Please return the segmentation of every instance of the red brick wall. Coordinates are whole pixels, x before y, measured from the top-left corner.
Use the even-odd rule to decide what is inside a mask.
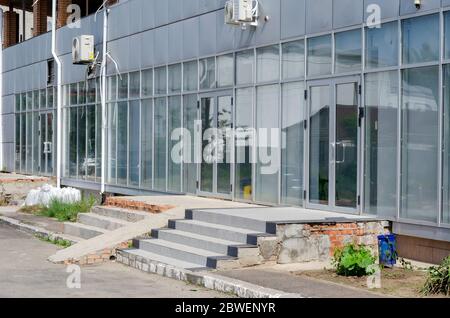
[[[65,26],[67,22],[68,16],[69,18],[70,13],[67,12],[67,7],[72,4],[72,0],[58,0],[57,15],[57,27],[59,28]]]
[[[19,20],[19,14],[13,11],[5,11],[3,15],[3,26],[4,30],[3,39],[3,48],[5,48],[13,45],[17,43],[18,43],[19,37],[19,31],[18,33],[19,24],[18,26]]]
[[[39,35],[47,32],[47,17],[51,14],[48,6],[49,2],[45,0],[41,0],[37,2],[33,8],[33,36],[37,36]]]

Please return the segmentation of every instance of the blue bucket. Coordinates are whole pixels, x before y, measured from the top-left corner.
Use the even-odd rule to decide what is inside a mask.
[[[383,265],[389,267],[393,267],[397,262],[397,252],[396,239],[395,235],[391,234],[392,235],[382,235],[378,236],[379,255],[379,259],[380,265]]]

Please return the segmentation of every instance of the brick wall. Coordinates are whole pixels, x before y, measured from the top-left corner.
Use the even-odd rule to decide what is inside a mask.
[[[40,0],[34,5],[33,10],[33,36],[37,36],[39,35],[47,32],[47,17],[51,14],[48,6],[49,2],[44,0]]]
[[[67,7],[72,4],[72,0],[58,0],[57,13],[57,27],[59,28],[64,26],[67,24],[67,20],[70,14],[70,13],[67,12]]]
[[[370,221],[366,222],[342,223],[327,224],[323,223],[297,224],[283,224],[277,225],[277,239],[261,237],[258,241],[261,256],[266,260],[276,261],[281,264],[297,263],[315,261],[327,261],[333,256],[335,249],[350,243],[367,246],[373,250],[374,254],[377,254],[378,248],[378,243],[377,236],[390,233],[390,223],[386,221]]]
[[[18,43],[19,37],[19,14],[13,11],[5,11],[3,15],[3,28],[4,32],[3,37],[3,48],[6,48],[15,44]]]

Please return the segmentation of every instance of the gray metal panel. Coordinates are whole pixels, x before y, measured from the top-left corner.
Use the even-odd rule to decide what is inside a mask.
[[[168,5],[168,1],[164,0],[164,1],[159,0],[155,0],[154,2],[155,22],[155,27],[156,27],[167,24],[168,22],[168,14],[169,10]]]
[[[12,112],[8,114],[2,115],[3,119],[4,119],[3,134],[3,139],[2,141],[7,143],[10,142],[14,142],[15,135],[14,126],[14,122],[15,116]]]
[[[442,0],[442,5],[443,7],[448,6],[450,6],[450,0]]]
[[[181,22],[177,22],[168,26],[169,28],[168,54],[168,62],[170,63],[180,61],[183,57],[183,32],[182,28],[183,24]]]
[[[226,0],[199,0],[199,14],[215,10],[222,8],[224,8],[224,7]]]
[[[125,5],[123,6],[128,7],[127,18],[129,22],[129,34],[133,34],[141,31],[142,29],[142,21],[143,17],[141,14],[142,6],[141,1],[134,0],[132,1],[131,1],[129,5]]]
[[[260,25],[256,28],[255,41],[256,45],[262,45],[279,41],[280,37],[281,21],[281,7],[280,0],[260,0],[260,17],[259,21]],[[266,23],[265,16],[268,16],[269,19]]]
[[[384,19],[395,17],[397,17],[399,13],[400,4],[399,1],[401,0],[364,0],[364,3],[365,19],[367,19],[370,13],[368,12],[367,11],[368,6],[372,4],[375,4],[379,6],[381,10],[381,18]]]
[[[183,55],[183,59],[189,59],[198,57],[199,41],[199,17],[194,18],[188,19],[182,22],[182,31]]]
[[[216,47],[218,54],[225,51],[229,51],[234,49],[235,31],[235,27],[224,23],[224,10],[220,10],[216,12]]]
[[[305,27],[306,23],[305,19],[305,0],[281,0],[281,38],[284,39],[294,37],[301,36],[305,34]]]
[[[166,0],[167,3],[168,1],[168,9],[169,7],[168,14],[168,22],[171,23],[182,19],[183,13],[183,3],[181,3],[185,0]]]
[[[401,0],[400,5],[400,15],[412,14],[413,13],[418,12],[414,4],[414,1],[406,0]],[[429,10],[434,9],[440,8],[441,4],[441,0],[428,0],[426,1],[422,1],[422,5],[420,11],[419,9],[420,12]]]
[[[152,30],[141,33],[141,67],[144,68],[152,66],[154,61],[154,52],[153,48],[154,40],[154,32],[155,31]]]
[[[128,67],[127,71],[131,71],[139,69],[140,67],[141,62],[142,58],[141,56],[142,52],[141,48],[142,44],[142,39],[141,34],[136,34],[129,37],[128,38],[128,47],[123,47],[119,48],[124,52],[122,53],[128,56]],[[120,70],[121,72],[126,70]]]
[[[3,107],[2,111],[2,115],[14,113],[15,109],[15,95],[9,95],[2,97]]]
[[[142,30],[146,30],[154,28],[155,24],[155,19],[154,2],[158,0],[137,0],[140,2],[141,24]]]
[[[216,41],[215,37],[216,35],[216,14],[217,13],[213,12],[200,16],[199,25],[199,55],[201,56],[213,54],[216,52]]]
[[[364,10],[363,1],[359,0],[334,0],[333,5],[333,27],[338,28],[356,25],[363,23]]]
[[[168,28],[169,27],[165,26],[160,28],[155,29],[154,36],[153,46],[154,50],[154,63],[157,64],[163,64],[167,62],[168,52]]]
[[[194,16],[198,14],[199,6],[199,0],[182,0],[182,5],[183,9],[182,18],[185,19]]]
[[[3,156],[4,166],[1,168],[6,171],[13,172],[14,170],[14,149],[15,145],[12,143],[2,143],[1,145],[3,153]],[[5,123],[5,119],[3,119],[4,121]]]
[[[333,7],[333,0],[306,0],[306,13],[307,11],[306,20],[306,30],[307,34],[329,31],[332,29]]]
[[[130,37],[126,37],[108,43],[108,50],[110,54],[117,64],[120,72],[125,72],[130,69],[129,62],[129,55],[131,55],[131,51],[135,51],[130,49]],[[114,63],[108,63],[107,72],[109,74],[113,74],[117,73]]]

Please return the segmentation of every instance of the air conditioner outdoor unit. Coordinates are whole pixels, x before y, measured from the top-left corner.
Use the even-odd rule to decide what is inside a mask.
[[[256,26],[257,22],[258,0],[228,0],[225,5],[225,24],[240,25],[248,24]]]
[[[72,46],[72,54],[73,64],[89,64],[95,61],[94,43],[94,35],[81,35],[73,39]]]

